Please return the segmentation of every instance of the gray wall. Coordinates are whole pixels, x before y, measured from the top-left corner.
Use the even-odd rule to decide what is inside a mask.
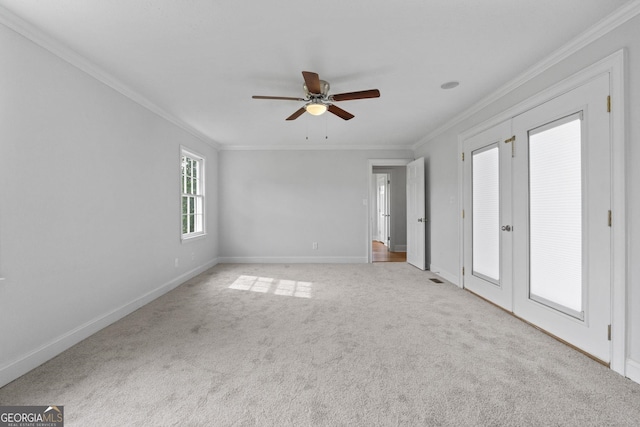
[[[368,206],[362,203],[369,198],[369,159],[411,158],[412,154],[407,151],[357,150],[351,151],[309,150],[291,151],[278,150],[274,151],[220,151],[220,236],[221,260],[235,262],[367,262],[369,246],[368,235]],[[318,250],[312,249],[312,242],[318,242]]]
[[[458,135],[500,113],[622,48],[627,50],[626,85],[625,89],[627,137],[627,223],[628,239],[627,243],[629,264],[628,271],[628,348],[630,363],[628,364],[636,381],[640,381],[640,263],[635,261],[640,257],[640,168],[634,166],[640,163],[640,65],[640,17],[636,16],[621,26],[605,35],[470,117],[427,142],[416,150],[416,157],[424,156],[428,172],[427,181],[431,219],[432,270],[443,272],[449,279],[457,282],[460,254],[458,248],[458,224],[460,213],[458,203]]]
[[[0,285],[0,386],[185,280],[202,268],[215,262],[217,255],[217,153],[211,147],[0,24],[0,183],[0,276],[5,278]],[[180,143],[206,156],[208,231],[207,238],[182,244],[180,238],[179,167]]]

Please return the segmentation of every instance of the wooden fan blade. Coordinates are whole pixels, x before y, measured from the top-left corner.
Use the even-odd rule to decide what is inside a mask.
[[[300,116],[306,111],[304,107],[302,107],[286,119],[287,121],[296,119]]]
[[[356,116],[354,116],[354,115],[332,104],[328,106],[328,111],[332,113],[345,120],[349,120]]]
[[[332,95],[331,98],[334,101],[357,100],[358,99],[375,98],[380,97],[380,93],[378,89],[372,89],[370,90],[360,91],[354,92],[344,93]]]
[[[285,100],[300,101],[304,101],[304,99],[302,98],[289,97],[269,96],[252,96],[253,99],[260,99],[279,100]]]
[[[304,78],[307,89],[310,93],[315,94],[321,94],[321,88],[319,76],[318,74],[313,72],[303,71],[302,73]]]

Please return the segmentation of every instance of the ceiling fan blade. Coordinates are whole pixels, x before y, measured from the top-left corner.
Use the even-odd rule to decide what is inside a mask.
[[[299,109],[286,119],[287,121],[296,119],[300,116],[306,111],[304,107],[303,107]]]
[[[328,106],[328,111],[332,113],[345,120],[349,120],[356,116],[354,116],[354,115],[332,104]]]
[[[289,97],[269,96],[252,96],[253,99],[260,99],[279,100],[285,100],[300,101],[304,101],[304,99],[303,98]]]
[[[360,91],[354,92],[344,93],[332,95],[331,98],[334,101],[357,100],[358,99],[375,98],[380,97],[380,93],[378,89],[372,89],[370,90]]]
[[[315,94],[321,94],[321,88],[319,76],[318,74],[313,72],[303,71],[302,73],[304,78],[307,89],[310,93]]]

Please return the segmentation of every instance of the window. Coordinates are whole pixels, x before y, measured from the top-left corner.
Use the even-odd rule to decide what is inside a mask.
[[[181,226],[183,239],[204,235],[204,158],[182,148],[181,153]]]

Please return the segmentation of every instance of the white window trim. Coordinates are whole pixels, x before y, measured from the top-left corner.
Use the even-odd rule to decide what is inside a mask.
[[[206,206],[206,158],[201,154],[191,149],[181,145],[180,148],[180,154],[178,158],[178,169],[180,178],[182,178],[182,157],[187,156],[198,161],[200,164],[199,184],[201,189],[203,203],[202,204],[202,231],[185,234],[182,231],[182,199],[183,195],[182,188],[182,182],[179,187],[179,224],[179,230],[182,243],[198,240],[205,237],[207,233]]]

